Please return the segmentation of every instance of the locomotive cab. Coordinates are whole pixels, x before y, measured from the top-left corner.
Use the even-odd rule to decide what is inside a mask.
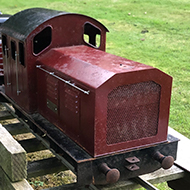
[[[84,15],[70,13],[39,8],[35,8],[22,11],[12,16],[1,26],[3,46],[3,58],[5,74],[5,88],[6,94],[28,113],[34,113],[38,108],[36,95],[37,91],[36,70],[35,68],[36,64],[36,60],[51,49],[57,47],[61,47],[77,45],[86,45],[99,50],[105,51],[105,43],[107,28],[99,22],[94,19]]]

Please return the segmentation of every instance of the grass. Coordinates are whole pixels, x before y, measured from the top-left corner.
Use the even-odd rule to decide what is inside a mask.
[[[6,13],[13,14],[21,10],[32,7],[42,7],[84,14],[95,18],[104,24],[110,31],[107,36],[107,52],[150,65],[156,67],[172,76],[173,78],[173,84],[169,125],[190,139],[190,55],[189,51],[190,47],[190,27],[189,23],[190,13],[190,0],[106,0],[108,1],[98,0],[44,0],[39,1],[37,0],[30,1],[16,0],[7,0],[1,3],[1,12]]]

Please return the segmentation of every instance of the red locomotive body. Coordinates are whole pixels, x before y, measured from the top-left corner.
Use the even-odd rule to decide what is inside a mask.
[[[39,105],[39,113],[46,117],[57,126],[88,151],[91,155],[96,156],[119,151],[166,141],[167,135],[169,107],[171,88],[171,77],[156,69],[139,63],[116,56],[85,46],[77,46],[71,47],[55,48],[38,59],[37,66],[38,95]],[[56,64],[51,64],[56,60]]]
[[[151,144],[164,143],[167,139],[167,134],[172,78],[158,69],[104,52],[105,48],[105,40],[107,29],[99,22],[91,18],[86,16],[43,9],[28,9],[13,16],[3,24],[2,30],[5,76],[5,90],[7,95],[23,109],[29,113],[38,112],[59,128],[88,152],[91,156],[96,157],[114,152],[119,152],[141,147],[147,147]],[[17,24],[19,19],[24,19],[22,25]],[[15,26],[11,26],[14,22]]]

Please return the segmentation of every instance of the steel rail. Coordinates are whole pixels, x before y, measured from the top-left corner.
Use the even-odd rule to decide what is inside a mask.
[[[42,135],[42,137],[33,131],[31,128],[24,119],[21,118],[16,115],[15,112],[14,108],[12,107],[7,103],[2,103],[3,106],[5,106],[12,116],[19,120],[21,124],[22,123],[27,129],[29,129],[34,136],[48,149],[60,160],[63,164],[64,165],[70,170],[74,173],[75,173],[75,168],[65,159],[60,155],[58,154],[51,148],[49,143],[45,137],[44,139]]]
[[[143,177],[137,176],[139,177],[135,177],[133,180],[137,183],[141,185],[143,187],[148,190],[158,190],[155,186],[150,183],[142,178]]]

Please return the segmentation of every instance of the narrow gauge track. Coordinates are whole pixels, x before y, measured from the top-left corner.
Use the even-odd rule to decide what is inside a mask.
[[[27,133],[32,132],[32,134],[37,138],[32,138],[25,140],[20,140],[18,141],[21,146],[29,153],[48,149],[52,151],[54,153],[55,157],[53,157],[37,161],[30,162],[28,163],[27,172],[28,178],[44,175],[49,174],[56,172],[68,170],[66,166],[70,167],[69,163],[66,163],[64,158],[55,152],[49,145],[49,144],[45,138],[44,137],[46,136],[40,136],[32,130],[28,124],[28,120],[21,118],[23,117],[18,117],[18,116],[15,112],[15,110],[10,104],[6,103],[1,103],[4,108],[6,108],[6,111],[1,111],[1,115],[0,119],[2,120],[7,119],[11,119],[15,118],[18,119],[19,123],[9,124],[5,124],[4,126],[11,135],[15,135]],[[148,189],[153,190],[157,190],[157,188],[153,186],[153,185],[139,177],[138,177],[133,180],[135,181],[143,186]],[[69,185],[65,185],[64,188],[69,188],[76,186],[76,184],[73,184]],[[93,185],[92,184],[87,188],[90,189],[98,189]],[[73,170],[72,165],[71,167]],[[57,186],[56,189],[58,188]]]
[[[75,171],[72,165],[65,160],[65,158],[57,152],[57,148],[55,151],[51,146],[51,144],[48,139],[45,133],[42,135],[43,134],[35,129],[36,128],[31,129],[31,124],[29,120],[18,110],[15,111],[11,104],[7,103],[1,103],[6,109],[6,111],[1,111],[1,121],[3,118],[6,119],[14,118],[18,119],[19,123],[9,124],[4,126],[12,135],[16,135],[31,132],[36,138],[18,141],[27,152],[28,153],[34,152],[37,151],[49,149],[56,156],[54,157],[32,162],[29,162],[27,168],[27,172],[28,178],[50,174],[55,172],[64,171],[70,169],[71,171]],[[131,179],[133,180],[128,182],[134,185],[133,181],[134,182],[150,190],[156,190],[157,188],[155,187],[147,181],[140,177],[135,177],[137,178]],[[63,188],[66,189],[78,189],[79,187],[77,183],[73,183],[75,184],[70,184],[59,187],[56,187],[50,188],[47,190],[59,190]],[[85,188],[85,189],[89,189],[96,190],[101,188],[97,187],[91,184],[91,185]],[[5,113],[8,112],[8,114]],[[85,187],[80,187],[83,188]]]

